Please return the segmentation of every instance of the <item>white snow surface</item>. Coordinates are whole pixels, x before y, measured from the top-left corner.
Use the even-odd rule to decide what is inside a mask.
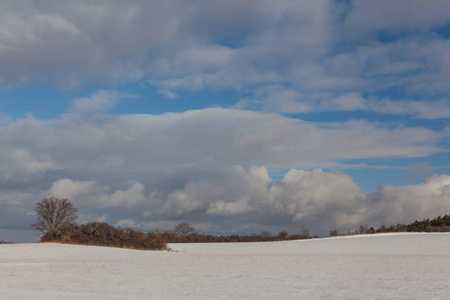
[[[7,299],[450,299],[450,233],[393,234],[367,235],[283,242],[247,243],[169,244],[174,251],[142,251],[113,248],[56,244],[0,244],[0,299]]]

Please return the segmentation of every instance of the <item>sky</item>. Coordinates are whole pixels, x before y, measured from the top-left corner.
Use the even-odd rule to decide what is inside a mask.
[[[33,209],[36,203],[45,197],[69,198],[79,210],[79,222],[103,221],[116,226],[137,228],[143,231],[172,229],[176,223],[189,222],[200,232],[220,234],[288,231],[294,234],[307,227],[312,234],[327,235],[332,228],[343,232],[356,229],[361,225],[374,226],[407,223],[450,213],[450,2],[445,0],[313,1],[203,1],[185,0],[145,1],[141,0],[113,1],[0,0],[0,241],[35,241],[38,234],[29,227],[36,219]]]

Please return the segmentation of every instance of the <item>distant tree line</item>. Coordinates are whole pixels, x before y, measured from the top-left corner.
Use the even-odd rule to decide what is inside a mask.
[[[421,221],[416,221],[408,225],[407,226],[407,231],[416,232],[450,232],[450,215],[445,215],[442,217],[440,216],[431,220],[429,219],[425,219]]]
[[[198,233],[191,224],[185,222],[176,225],[172,231],[166,231],[161,234],[169,243],[204,243],[249,242],[257,242],[278,241],[295,240],[317,238],[319,237],[316,235],[312,236],[307,228],[302,228],[299,233],[290,234],[286,231],[282,231],[277,235],[272,235],[269,231],[264,231],[260,234],[242,235],[237,234],[225,235],[217,235],[202,233]]]
[[[363,234],[387,233],[392,232],[450,232],[450,215],[445,214],[443,217],[439,216],[433,219],[424,219],[421,221],[416,220],[412,223],[407,225],[403,224],[392,225],[387,227],[383,225],[376,229],[372,227],[361,225],[359,229],[352,232],[350,231],[345,234],[340,233],[336,230],[330,230],[330,236],[346,235]]]

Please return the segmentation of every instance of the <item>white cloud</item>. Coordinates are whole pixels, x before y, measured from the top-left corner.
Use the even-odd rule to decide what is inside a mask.
[[[369,193],[368,196],[372,204],[370,221],[374,223],[392,224],[410,222],[417,219],[421,220],[425,218],[433,218],[437,216],[447,214],[450,208],[450,175],[433,175],[423,183],[418,185],[398,186],[386,186],[377,192]]]
[[[393,101],[389,99],[383,99],[379,100],[374,99],[367,101],[368,110],[382,113],[386,114],[401,115],[409,115],[414,117],[418,119],[446,119],[450,118],[450,101],[446,99],[431,101],[406,100],[402,101]]]
[[[146,194],[144,184],[136,183],[125,189],[114,189],[109,185],[91,181],[78,181],[67,178],[53,182],[49,191],[35,188],[28,193],[9,191],[0,191],[0,199],[2,227],[8,224],[9,228],[24,228],[23,223],[30,224],[33,220],[32,206],[44,196],[52,195],[70,198],[79,209],[80,220],[84,222],[95,220],[107,221],[117,226],[137,228],[142,230],[169,229],[182,220],[186,220],[195,225],[198,230],[224,232],[252,230],[256,232],[264,230],[284,229],[295,233],[300,227],[307,227],[315,233],[326,234],[333,228],[343,231],[355,229],[362,224],[376,227],[383,224],[409,223],[417,219],[430,218],[447,213],[450,208],[450,175],[433,175],[422,184],[403,186],[385,186],[374,192],[363,193],[349,175],[336,171],[326,172],[317,168],[311,171],[295,169],[289,170],[280,181],[269,178],[267,168],[253,166],[247,169],[240,166],[235,166],[228,170],[217,171],[214,176],[206,175],[191,179],[178,189],[173,187],[166,192]]]
[[[333,98],[328,94],[323,95],[319,94],[305,96],[293,90],[273,89],[264,88],[264,92],[257,93],[259,100],[252,102],[245,98],[237,107],[251,107],[256,105],[263,110],[277,111],[285,113],[303,113],[333,111],[351,112],[356,111],[363,111],[372,112],[380,114],[406,116],[411,116],[412,118],[425,120],[426,119],[433,120],[446,119],[450,118],[450,100],[445,98],[422,100],[409,100],[371,97],[367,98],[363,97],[361,92],[349,92]]]
[[[365,98],[361,97],[361,93],[357,93],[353,92],[351,93],[347,93],[343,95],[336,98],[332,99],[329,101],[323,104],[329,107],[325,107],[330,110],[347,111],[362,110],[366,110]]]
[[[75,99],[73,103],[73,113],[78,114],[85,115],[89,115],[97,113],[103,113],[112,108],[121,99],[133,96],[125,94],[124,93],[103,91],[99,91],[90,96],[90,97]]]
[[[3,172],[3,177],[13,177],[19,173],[30,174],[39,172],[47,170],[55,167],[55,165],[47,158],[42,159],[37,157],[26,148],[17,147],[6,149],[8,148],[4,146],[3,152],[0,156],[3,162],[0,168]]]
[[[173,100],[180,90],[195,90],[212,88],[244,91],[252,98],[258,97],[258,91],[268,86],[278,86],[277,91],[267,92],[268,107],[279,107],[281,112],[305,112],[334,107],[336,101],[349,110],[360,108],[360,103],[339,99],[340,95],[378,92],[395,87],[409,94],[431,96],[430,100],[438,100],[449,93],[448,81],[450,70],[447,38],[432,31],[448,23],[449,1],[434,1],[430,4],[419,1],[354,1],[350,3],[331,1],[255,1],[230,1],[226,3],[194,2],[181,0],[145,2],[134,0],[125,3],[97,1],[78,1],[62,4],[55,1],[33,2],[23,0],[2,7],[0,19],[0,82],[5,86],[39,81],[66,87],[97,83],[125,83],[143,80],[157,86],[161,94]],[[327,93],[330,104],[317,106],[314,100],[317,93]],[[376,35],[381,29],[393,35],[391,40],[380,40]]]
[[[383,114],[400,115],[410,116],[417,119],[446,119],[450,118],[450,102],[448,99],[426,100],[393,100],[388,98],[378,99],[374,97],[367,99],[361,96],[361,93],[348,93],[328,101],[322,101],[321,106],[316,110],[356,111],[354,110],[374,112]]]
[[[259,224],[260,228],[282,224],[290,229],[304,225],[324,234],[330,229],[348,230],[354,229],[363,224],[376,227],[382,224],[387,225],[412,222],[417,219],[445,214],[449,210],[450,184],[450,175],[432,176],[423,184],[404,186],[387,186],[375,192],[363,193],[349,176],[337,171],[327,172],[317,169],[310,171],[292,169],[279,181],[263,176],[257,177],[252,170],[247,171],[240,167],[235,167],[229,176],[215,179],[205,179],[187,184],[183,189],[174,192],[178,195],[183,194],[183,201],[175,200],[170,194],[163,209],[165,213],[176,212],[178,216],[184,217],[196,212],[196,216],[209,215],[216,217],[213,222],[225,222],[221,217],[231,220],[240,220],[242,227],[254,223]],[[263,173],[268,171],[264,168],[257,168]],[[196,199],[194,203],[186,199]]]
[[[90,180],[96,176],[121,177],[143,183],[154,176],[164,176],[180,170],[207,170],[227,168],[237,163],[246,167],[263,164],[271,170],[308,167],[337,160],[371,158],[411,157],[427,155],[444,150],[437,145],[449,136],[447,131],[435,131],[423,128],[393,127],[361,121],[353,121],[342,123],[318,123],[304,122],[279,115],[231,109],[212,108],[207,109],[160,115],[125,115],[121,116],[103,115],[85,120],[71,113],[58,119],[44,121],[32,118],[19,119],[1,127],[1,159],[6,173],[16,178],[22,174],[34,174],[57,171],[64,175],[77,174],[81,180]]]
[[[284,212],[292,216],[294,221],[310,220],[314,220],[322,214],[332,213],[332,210],[339,214],[344,212],[348,214],[353,214],[362,208],[364,197],[359,188],[350,177],[338,172],[333,172],[327,173],[317,169],[310,172],[299,170],[290,170],[284,177],[280,185],[275,187],[274,193],[276,193],[275,202],[279,199],[286,199],[285,208],[288,209]],[[335,222],[343,223],[343,220],[334,220],[336,217],[332,215],[331,220]]]
[[[59,15],[47,14],[41,14],[36,16],[36,20],[39,25],[45,28],[44,30],[60,31],[64,33],[65,34],[76,36],[81,34],[81,33],[75,25],[69,22],[64,18]]]
[[[99,204],[103,207],[117,207],[136,206],[142,204],[144,204],[147,199],[144,194],[144,185],[140,183],[134,183],[129,189],[125,190],[118,190],[113,192],[112,194],[99,196],[96,200],[98,204]]]
[[[96,187],[96,182],[91,180],[92,181],[74,181],[68,178],[65,178],[54,182],[48,191],[49,197],[55,197],[62,198],[75,199],[81,196],[79,195],[92,193]]]
[[[0,57],[0,66],[14,66],[0,72],[0,79],[6,83],[31,82],[40,79],[69,86],[94,81],[124,82],[146,79],[160,84],[163,88],[199,89],[203,87],[238,88],[247,83],[257,84],[281,80],[282,76],[277,67],[289,68],[287,62],[298,64],[318,57],[318,53],[324,53],[330,34],[330,13],[335,5],[330,1],[307,1],[291,2],[251,1],[244,4],[239,1],[230,1],[226,3],[193,2],[181,1],[155,2],[130,1],[126,3],[91,1],[79,1],[63,5],[54,1],[39,3],[21,1],[4,7],[0,24],[4,31],[0,36],[0,44],[3,51]]]
[[[54,120],[40,120],[30,117],[9,122],[1,126],[2,166],[8,166],[0,183],[9,188],[0,193],[1,204],[9,206],[3,211],[16,215],[32,210],[33,204],[43,197],[53,196],[70,198],[80,209],[80,220],[87,221],[102,219],[114,224],[122,220],[133,220],[138,228],[149,228],[151,222],[188,220],[205,228],[233,231],[240,224],[248,230],[260,230],[272,225],[293,230],[301,224],[325,233],[331,228],[351,228],[369,219],[371,224],[398,218],[402,220],[437,211],[444,205],[442,201],[428,209],[417,201],[413,205],[418,207],[399,214],[407,195],[418,189],[423,192],[418,194],[431,199],[430,183],[396,190],[388,187],[373,194],[363,194],[349,176],[339,172],[307,171],[297,169],[321,165],[330,166],[338,160],[361,158],[415,157],[441,151],[438,144],[448,137],[448,132],[421,128],[391,127],[359,121],[321,124],[301,121],[274,114],[229,109],[214,108],[161,115],[100,115],[85,120],[73,113]],[[26,149],[31,158],[27,160],[22,156],[12,161],[7,149]],[[267,172],[293,168],[279,181],[270,178]],[[392,210],[392,217],[386,209],[393,198],[397,204]],[[29,191],[17,198],[17,191],[22,189]],[[28,223],[32,222],[32,216],[25,214]],[[439,199],[445,199],[445,193],[441,192]]]
[[[144,185],[140,183],[136,183],[132,185],[127,189],[119,189],[111,191],[111,187],[99,183],[93,180],[85,181],[76,181],[66,178],[54,182],[45,194],[49,197],[67,198],[83,206],[93,206],[103,208],[126,207],[141,205],[149,199],[144,195]]]

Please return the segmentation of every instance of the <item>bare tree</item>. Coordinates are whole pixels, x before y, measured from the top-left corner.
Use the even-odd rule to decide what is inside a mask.
[[[78,217],[76,214],[77,210],[74,206],[72,202],[67,199],[61,199],[53,197],[45,198],[36,204],[36,206],[34,209],[37,214],[37,219],[36,223],[31,225],[32,227],[46,235],[53,238],[57,238],[59,233],[62,228],[69,226],[74,225]]]
[[[305,228],[307,227],[302,227],[300,233],[300,238],[303,239],[309,239],[310,237],[310,233],[309,229]]]
[[[272,238],[272,234],[271,233],[267,231],[264,231],[260,234],[261,240],[266,241],[270,240]]]
[[[184,238],[193,233],[195,233],[196,230],[195,229],[190,223],[184,222],[185,223],[180,223],[176,225],[173,231],[177,237]]]
[[[284,240],[286,240],[288,235],[288,232],[283,230],[284,231],[280,231],[278,235],[279,239]]]

